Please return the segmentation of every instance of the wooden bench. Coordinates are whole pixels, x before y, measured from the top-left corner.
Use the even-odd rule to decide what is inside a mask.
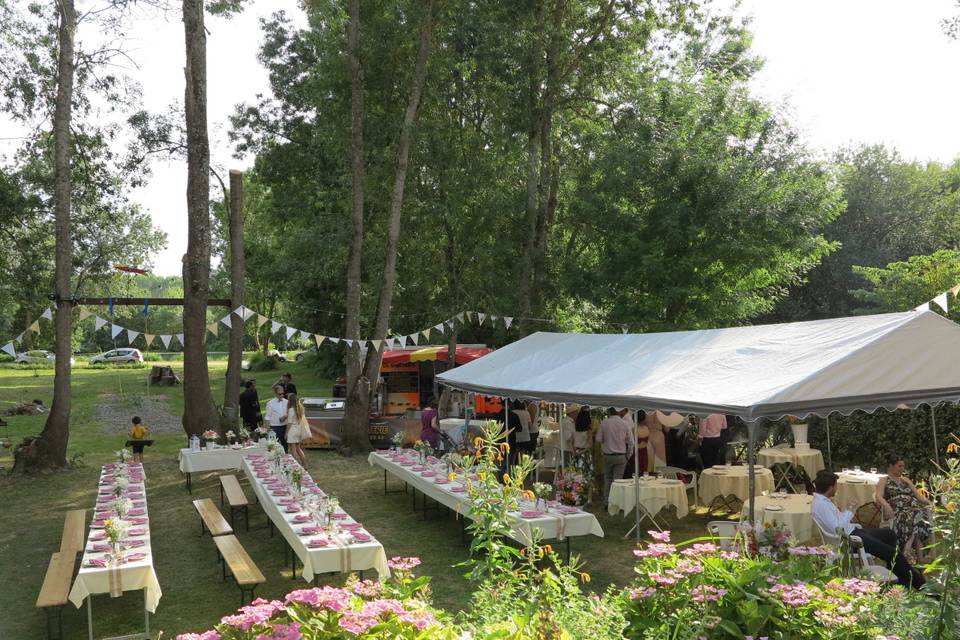
[[[45,609],[47,614],[47,630],[49,638],[63,638],[62,617],[62,609],[67,604],[78,550],[69,550],[52,554],[36,604],[36,608]],[[57,636],[53,635],[53,623],[56,619]]]
[[[225,495],[230,507],[230,524],[234,527],[234,513],[241,510],[244,514],[246,530],[249,531],[249,504],[236,476],[232,475],[224,475],[220,477],[220,497],[221,505],[223,505]]]
[[[78,552],[83,550],[85,542],[84,538],[85,528],[85,510],[71,510],[66,513],[60,551],[63,552],[73,551]]]
[[[200,516],[201,536],[203,536],[206,530],[209,530],[212,536],[215,537],[232,534],[233,530],[229,523],[225,520],[213,501],[207,498],[192,501]]]
[[[238,540],[235,535],[222,535],[214,538],[222,568],[223,581],[227,579],[227,568],[234,579],[241,592],[241,607],[253,599],[256,586],[265,582],[265,577],[252,560]]]

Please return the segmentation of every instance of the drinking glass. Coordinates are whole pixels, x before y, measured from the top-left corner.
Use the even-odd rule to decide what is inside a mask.
[[[849,471],[850,471],[848,467],[843,467],[842,469],[842,473],[849,473]]]
[[[860,473],[861,471],[861,470],[860,466],[855,466],[854,468],[854,472],[856,473]]]
[[[878,470],[877,469],[876,467],[871,467],[870,469],[870,473],[876,475]]]

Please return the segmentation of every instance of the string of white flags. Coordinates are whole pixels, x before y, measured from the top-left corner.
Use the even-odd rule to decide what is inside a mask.
[[[0,351],[7,353],[12,357],[16,357],[17,353],[15,345],[21,345],[28,332],[32,332],[37,334],[41,333],[40,320],[52,321],[53,317],[53,309],[48,307],[38,318],[28,324],[27,328],[18,335],[0,347]]]
[[[931,304],[935,304],[939,307],[946,313],[951,309],[947,308],[949,304],[948,300],[951,296],[947,294],[951,294],[955,306],[958,295],[960,295],[960,283],[950,289],[919,305],[912,310],[917,311],[924,311],[929,309]]]

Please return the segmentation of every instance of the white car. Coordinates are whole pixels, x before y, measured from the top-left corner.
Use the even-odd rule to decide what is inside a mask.
[[[14,361],[19,364],[23,364],[54,363],[56,359],[55,353],[47,350],[32,350],[30,351],[18,353]],[[70,359],[71,366],[75,363],[74,359]]]
[[[130,348],[118,348],[94,356],[89,359],[89,364],[104,363],[131,363],[144,361],[142,353],[138,349]]]

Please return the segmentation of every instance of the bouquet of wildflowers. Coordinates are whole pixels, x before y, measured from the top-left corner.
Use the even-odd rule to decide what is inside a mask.
[[[127,523],[121,519],[111,518],[104,521],[104,531],[111,544],[115,546],[121,541],[126,538],[128,527]]]
[[[299,467],[294,468],[291,474],[291,479],[293,483],[296,487],[298,491],[301,489],[303,474],[303,470]]]
[[[236,433],[232,430],[228,430],[225,434],[226,439],[228,444],[233,444],[236,438]]]
[[[404,434],[402,431],[398,431],[392,436],[391,440],[395,448],[399,448],[403,446],[404,440]]]
[[[117,451],[116,452],[117,461],[121,464],[126,464],[132,457],[132,453],[125,448]]]
[[[115,497],[119,497],[123,495],[129,485],[129,479],[123,475],[116,475],[114,479],[113,493]]]
[[[118,515],[121,519],[125,518],[133,506],[132,500],[128,498],[118,497],[114,502],[114,508]]]

